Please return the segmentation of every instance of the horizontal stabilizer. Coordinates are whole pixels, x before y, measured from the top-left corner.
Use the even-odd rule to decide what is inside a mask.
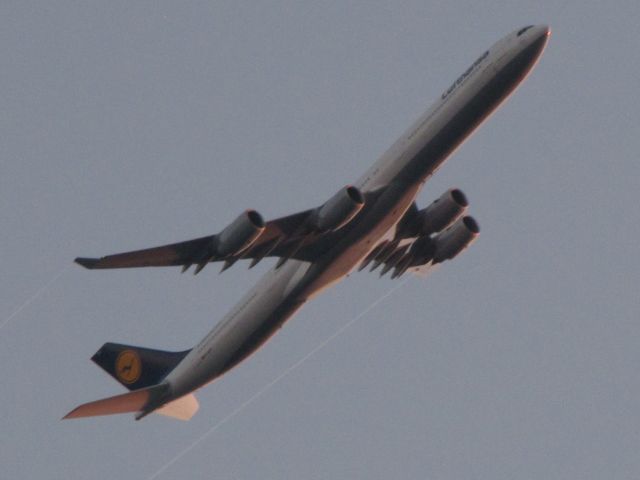
[[[185,421],[190,420],[193,415],[199,410],[199,402],[193,394],[189,394],[166,404],[153,412],[156,413]]]
[[[155,401],[166,391],[167,385],[161,384],[115,396],[102,399],[80,405],[66,415],[63,419],[67,419],[89,417],[125,413],[138,412],[143,410],[145,406]]]

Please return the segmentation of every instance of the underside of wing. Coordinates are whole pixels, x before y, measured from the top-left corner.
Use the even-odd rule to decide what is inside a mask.
[[[252,267],[265,257],[279,257],[278,266],[290,259],[314,262],[329,250],[344,231],[342,228],[352,223],[367,203],[371,203],[380,192],[367,192],[367,198],[354,186],[345,186],[321,206],[267,222],[254,210],[246,210],[230,224],[217,234],[162,246],[110,255],[99,258],[80,257],[75,259],[77,263],[89,269],[103,269],[149,267],[182,266],[183,271],[194,265],[194,273],[198,273],[210,262],[224,262],[223,271],[239,260],[250,259]]]
[[[76,263],[90,269],[128,268],[158,266],[175,266],[182,265],[186,262],[194,260],[198,253],[204,251],[209,243],[211,243],[213,236],[209,236],[187,241],[157,247],[110,255],[99,258],[89,258],[79,257],[75,259]]]
[[[428,207],[419,210],[414,202],[397,225],[394,236],[379,243],[362,262],[358,269],[362,270],[370,265],[372,272],[380,267],[381,277],[391,271],[391,278],[397,278],[408,272],[423,274],[427,273],[436,265],[457,256],[477,239],[479,232],[479,226],[473,218],[465,215],[468,205],[465,195],[459,189],[450,189]]]
[[[99,258],[77,257],[75,261],[86,268],[93,269],[181,266],[186,269],[193,264],[201,268],[209,262],[225,261],[225,265],[229,265],[240,259],[254,259],[254,264],[266,256],[281,256],[291,253],[290,258],[313,261],[318,252],[313,247],[313,238],[300,229],[312,211],[309,210],[264,223],[254,211],[246,211],[228,227],[218,234],[151,248],[109,255]],[[291,251],[292,244],[296,245],[295,251]]]

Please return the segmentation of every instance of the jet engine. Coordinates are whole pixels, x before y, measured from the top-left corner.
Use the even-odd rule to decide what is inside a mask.
[[[418,238],[411,246],[408,254],[410,258],[410,265],[415,266],[419,266],[424,265],[433,259],[436,250],[436,246],[432,238],[428,236],[424,236]]]
[[[465,213],[468,207],[468,202],[463,192],[458,189],[449,189],[439,198],[427,207],[418,211],[414,204],[407,212],[397,227],[396,238],[400,239],[405,238],[428,236],[432,234],[443,230],[453,223]]]
[[[238,254],[251,246],[265,229],[265,223],[261,215],[254,210],[247,210],[240,215],[229,225],[217,235],[214,240],[214,250],[216,254],[221,257]]]
[[[427,207],[419,211],[415,221],[417,225],[419,236],[429,235],[438,232],[442,231],[462,216],[468,208],[468,202],[466,197],[462,191],[458,189],[449,189],[439,198]]]
[[[464,216],[448,228],[432,238],[435,246],[435,253],[433,257],[433,265],[455,257],[475,241],[479,234],[479,224],[470,216]]]
[[[359,189],[353,186],[346,186],[339,191],[330,199],[313,213],[310,222],[311,227],[316,231],[322,232],[329,231],[335,231],[347,224],[357,215],[364,206],[365,201],[363,196]]]

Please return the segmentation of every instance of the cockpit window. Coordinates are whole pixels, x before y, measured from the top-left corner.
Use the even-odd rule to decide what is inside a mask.
[[[533,27],[533,25],[530,25],[520,29],[517,33],[518,38],[520,36],[529,29]]]

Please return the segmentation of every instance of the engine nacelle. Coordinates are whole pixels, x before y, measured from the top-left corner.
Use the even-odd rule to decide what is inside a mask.
[[[229,225],[216,236],[214,242],[214,250],[217,255],[222,257],[237,254],[243,251],[252,245],[266,228],[265,223],[261,215],[254,210],[247,210],[240,215]]]
[[[415,240],[411,246],[408,254],[411,256],[411,266],[419,266],[424,265],[433,259],[436,251],[436,245],[433,238],[427,236],[422,236]]]
[[[360,211],[364,206],[365,202],[364,197],[357,187],[351,186],[346,186],[339,191],[329,200],[315,211],[312,216],[310,221],[311,227],[315,230],[320,232],[337,230],[351,221]]]
[[[466,211],[468,207],[468,202],[463,192],[458,189],[449,189],[439,198],[427,207],[418,211],[414,204],[406,213],[397,226],[396,238],[407,238],[428,236],[445,229],[461,217]]]
[[[455,257],[475,241],[479,234],[479,225],[471,216],[465,216],[457,221],[447,229],[432,238],[435,245],[435,253],[433,259],[433,264],[440,263],[446,260],[452,259]]]
[[[458,189],[449,189],[440,197],[427,207],[419,211],[415,221],[417,225],[418,235],[423,236],[442,231],[459,219],[466,211],[468,207],[468,202],[466,197],[462,191]]]

